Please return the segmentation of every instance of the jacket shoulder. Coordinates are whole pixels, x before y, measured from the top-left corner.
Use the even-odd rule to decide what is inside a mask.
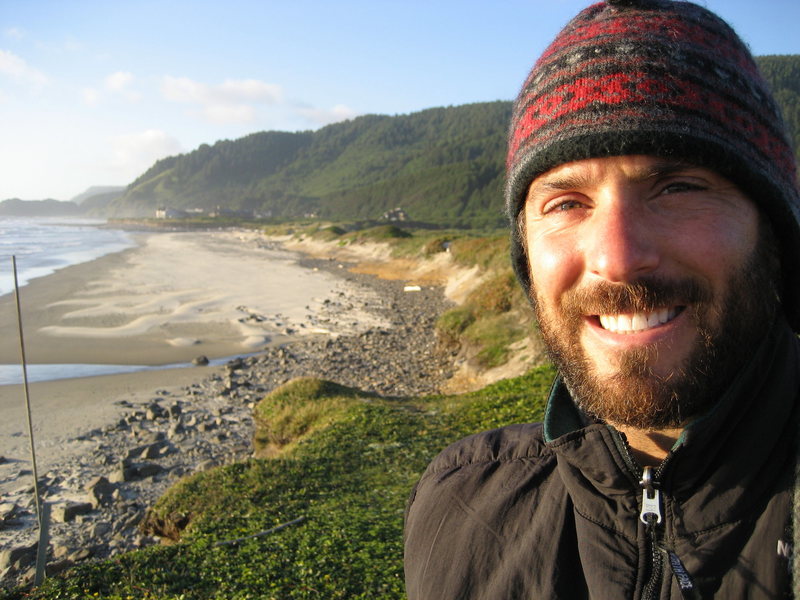
[[[423,478],[443,472],[466,467],[486,465],[488,463],[505,463],[521,460],[532,460],[551,456],[551,452],[544,443],[541,423],[511,425],[475,434],[458,441],[443,450],[428,466]]]

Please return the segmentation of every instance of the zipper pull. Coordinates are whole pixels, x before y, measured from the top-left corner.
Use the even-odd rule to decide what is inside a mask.
[[[659,525],[662,521],[661,506],[661,498],[660,491],[656,488],[656,484],[653,480],[653,468],[648,466],[643,469],[642,479],[639,483],[643,489],[642,510],[640,516],[640,520],[645,524],[649,526],[652,522],[651,514],[655,519],[655,523]]]

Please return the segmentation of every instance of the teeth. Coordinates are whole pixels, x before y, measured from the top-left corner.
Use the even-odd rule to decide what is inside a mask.
[[[631,315],[624,314],[616,315],[599,315],[600,325],[605,329],[615,333],[632,333],[642,331],[666,323],[674,318],[678,312],[677,308],[664,308],[648,313],[635,313]]]

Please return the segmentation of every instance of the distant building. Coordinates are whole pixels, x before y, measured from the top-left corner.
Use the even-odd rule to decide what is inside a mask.
[[[398,207],[384,213],[382,217],[383,220],[394,222],[401,221],[408,221],[409,217],[407,213],[402,208]]]
[[[187,212],[179,209],[175,209],[167,207],[160,207],[155,210],[155,215],[157,219],[175,219],[184,218],[188,216]]]

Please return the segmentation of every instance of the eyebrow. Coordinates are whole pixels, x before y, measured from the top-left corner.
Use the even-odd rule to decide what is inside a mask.
[[[578,189],[592,185],[594,179],[589,173],[566,173],[561,175],[545,176],[540,181],[534,180],[529,189],[528,195],[534,192],[563,191]],[[634,183],[639,183],[658,178],[670,176],[688,169],[697,168],[697,165],[675,160],[664,160],[634,171],[629,180]]]

